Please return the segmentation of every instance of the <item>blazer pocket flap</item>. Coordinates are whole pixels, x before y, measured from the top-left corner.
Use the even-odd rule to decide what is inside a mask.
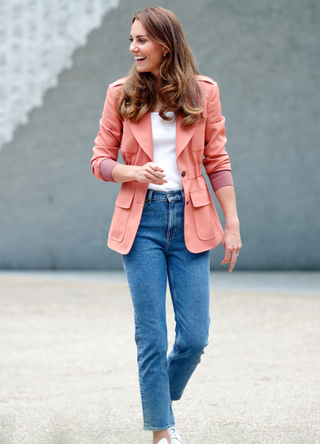
[[[120,192],[116,201],[115,205],[118,207],[125,209],[129,209],[131,206],[134,195],[134,193],[132,193],[124,191],[120,191]]]
[[[204,206],[210,204],[210,202],[207,189],[202,189],[204,190],[199,190],[190,192],[190,195],[192,203],[195,208]]]

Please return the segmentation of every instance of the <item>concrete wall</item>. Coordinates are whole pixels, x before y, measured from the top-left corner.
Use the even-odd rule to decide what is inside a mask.
[[[223,110],[227,122],[228,150],[232,163],[244,247],[238,259],[237,269],[320,269],[319,243],[320,233],[320,176],[318,171],[320,163],[320,108],[319,104],[320,76],[320,41],[319,37],[320,5],[317,0],[275,0],[213,1],[159,0],[158,4],[173,11],[180,19],[203,74],[213,77],[219,83]],[[57,87],[46,94],[43,106],[31,112],[29,123],[16,131],[13,142],[5,146],[0,154],[0,269],[115,269],[121,267],[121,256],[107,249],[107,234],[119,185],[101,183],[91,175],[90,158],[108,84],[126,74],[132,62],[128,49],[131,18],[135,11],[151,6],[150,2],[122,0],[119,8],[109,13],[100,29],[91,33],[86,47],[75,51],[73,68],[62,73]],[[219,268],[224,251],[221,246],[212,252],[212,268]]]

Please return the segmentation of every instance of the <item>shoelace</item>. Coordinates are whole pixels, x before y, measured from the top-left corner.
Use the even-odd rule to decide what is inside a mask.
[[[180,436],[177,430],[175,424],[168,429],[168,433],[170,438],[170,440],[175,439],[179,441],[182,444],[182,441]]]

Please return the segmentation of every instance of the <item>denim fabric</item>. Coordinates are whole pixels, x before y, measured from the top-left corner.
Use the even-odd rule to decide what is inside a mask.
[[[165,430],[174,424],[174,420],[170,400],[179,400],[191,376],[199,362],[204,349],[208,342],[209,320],[209,251],[197,254],[187,251],[184,240],[184,198],[183,191],[164,192],[148,190],[141,221],[131,252],[123,256],[123,262],[129,285],[134,308],[135,324],[135,337],[138,353],[139,378],[145,430]],[[175,343],[172,352],[167,356],[166,296],[167,280],[168,280],[176,320]]]

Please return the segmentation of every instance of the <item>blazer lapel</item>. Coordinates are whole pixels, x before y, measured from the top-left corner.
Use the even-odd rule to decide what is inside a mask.
[[[182,127],[181,123],[183,119],[182,115],[178,113],[176,132],[176,155],[178,159],[178,157],[189,142],[193,135],[197,127],[198,123],[198,122],[195,124],[186,128]]]
[[[153,159],[153,140],[152,135],[151,114],[147,113],[140,119],[141,120],[137,123],[133,121],[129,121],[130,127],[135,138],[141,147],[152,161]]]
[[[153,142],[152,133],[151,114],[147,113],[140,119],[141,120],[137,123],[133,121],[129,121],[130,127],[135,138],[141,147],[152,161],[153,159]],[[186,128],[182,127],[181,123],[183,118],[181,114],[178,114],[176,128],[176,155],[178,159],[178,157],[189,142],[193,135],[197,127],[198,122],[195,124]]]

